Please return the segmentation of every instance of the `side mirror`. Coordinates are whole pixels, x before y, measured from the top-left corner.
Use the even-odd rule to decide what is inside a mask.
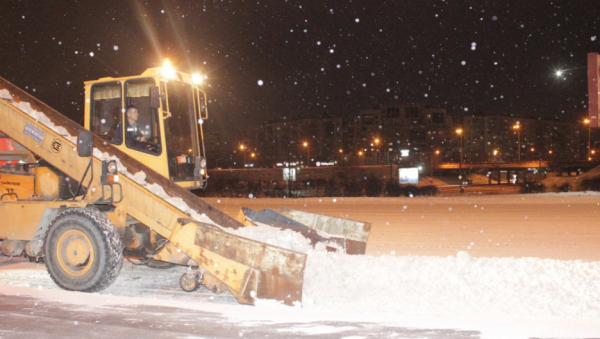
[[[159,87],[157,86],[151,86],[150,89],[150,104],[151,108],[156,109],[158,109],[160,106],[160,102]]]
[[[93,149],[93,133],[88,130],[81,130],[78,136],[77,143],[77,152],[80,157],[88,157],[92,155]]]

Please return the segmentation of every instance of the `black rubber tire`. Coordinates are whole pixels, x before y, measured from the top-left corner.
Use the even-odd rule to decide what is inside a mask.
[[[46,234],[43,251],[45,265],[51,277],[57,285],[67,290],[86,292],[95,292],[103,290],[112,284],[118,275],[122,266],[123,253],[121,237],[113,224],[105,214],[93,208],[72,208],[60,213],[51,223]]]
[[[160,261],[152,259],[149,259],[146,263],[147,266],[154,269],[168,269],[172,268],[176,266],[176,264],[168,262]]]

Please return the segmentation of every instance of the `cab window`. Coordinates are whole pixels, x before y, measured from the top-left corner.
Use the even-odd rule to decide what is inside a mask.
[[[90,128],[93,133],[112,143],[120,144],[123,142],[115,142],[115,136],[117,127],[121,122],[122,102],[121,85],[118,81],[113,83],[97,84],[92,87],[92,93]]]
[[[150,78],[128,80],[125,84],[126,104],[124,118],[125,130],[124,128],[125,143],[128,148],[135,149],[144,152],[155,154],[161,154],[161,146],[158,109],[151,107],[150,90],[151,86],[156,86],[154,79]]]

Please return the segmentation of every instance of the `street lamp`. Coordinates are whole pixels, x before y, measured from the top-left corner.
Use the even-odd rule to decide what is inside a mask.
[[[380,142],[379,138],[376,138],[374,141],[374,142],[377,147],[377,165],[380,165],[380,148],[379,144]]]
[[[358,161],[362,164],[360,165],[364,165],[364,158],[362,157],[363,155],[363,151],[359,151],[358,154],[360,161]]]
[[[460,128],[456,130],[456,132],[460,137],[460,150],[459,169],[460,191],[460,193],[464,193],[463,184],[462,174],[463,148],[463,130]]]
[[[433,182],[433,177],[434,163],[434,159],[435,155],[439,155],[440,153],[440,151],[438,150],[434,150],[436,151],[432,154],[431,161],[431,182]]]
[[[591,128],[590,119],[585,118],[584,123],[585,124],[588,126],[588,160],[591,161]]]
[[[496,162],[498,151],[499,150],[495,149],[494,148],[493,153],[494,159],[493,157],[494,162]]]
[[[246,149],[247,149],[245,145],[241,144],[243,145],[240,145],[240,150],[241,150],[243,154],[243,160],[244,158],[243,164],[245,169],[246,165]]]
[[[309,167],[310,161],[310,153],[309,146],[308,142],[304,142],[303,145],[307,150],[307,166],[305,167]]]
[[[521,159],[521,155],[520,148],[521,150],[520,141],[520,124],[516,124],[512,127],[517,131],[518,135],[518,160],[520,163]]]

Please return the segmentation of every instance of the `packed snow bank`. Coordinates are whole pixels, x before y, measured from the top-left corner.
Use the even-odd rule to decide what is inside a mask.
[[[257,226],[243,227],[236,230],[227,229],[227,231],[234,234],[261,242],[299,252],[306,253],[314,250],[309,240],[299,233],[288,229],[284,230],[274,227],[258,223]],[[316,246],[316,250],[325,251],[325,244],[320,244],[323,246]]]
[[[410,314],[439,314],[469,316],[484,315],[525,318],[556,317],[566,319],[600,319],[600,262],[565,261],[530,258],[473,258],[466,252],[459,252],[457,256],[445,257],[404,256],[400,257],[388,256],[375,257],[369,256],[355,256],[324,252],[309,253],[304,282],[303,306],[308,308],[329,309],[342,309],[351,308],[363,311],[392,311]]]

